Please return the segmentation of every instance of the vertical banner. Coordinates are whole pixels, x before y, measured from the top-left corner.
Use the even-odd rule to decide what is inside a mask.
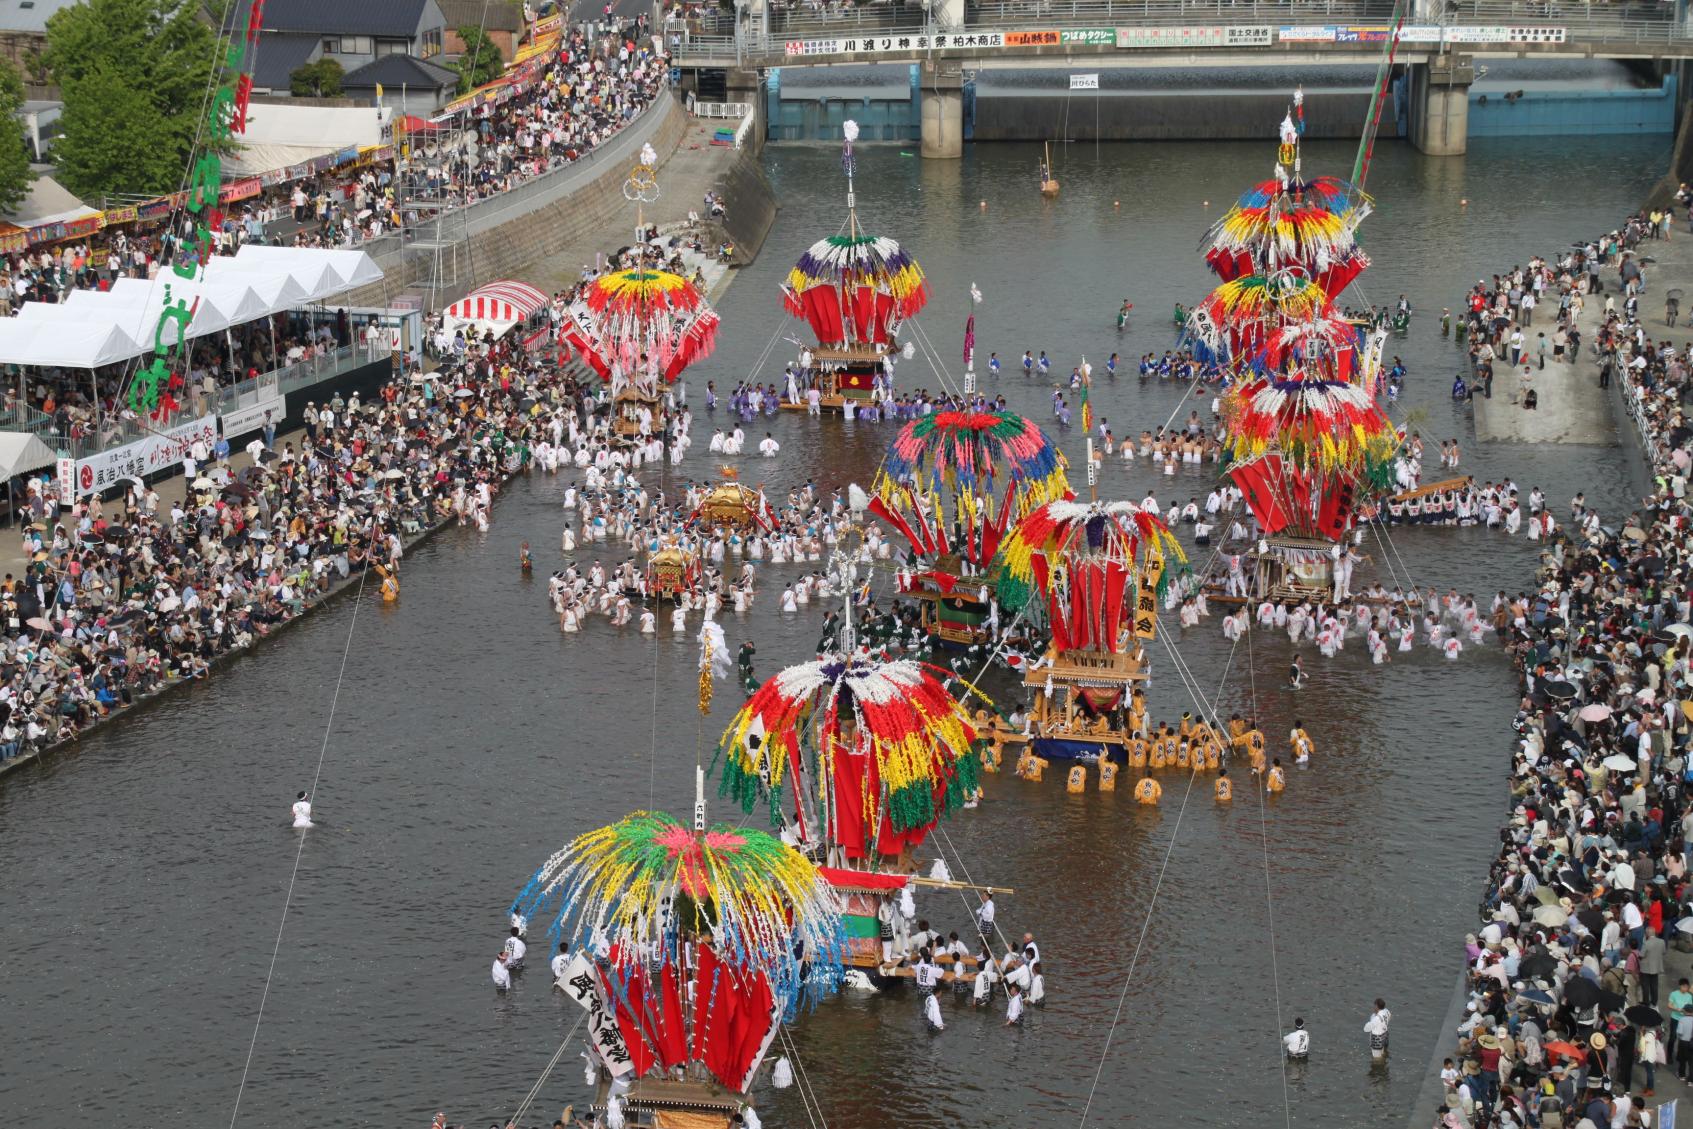
[[[74,502],[76,495],[76,459],[62,455],[56,461],[56,485],[61,506],[69,506]]]
[[[1150,570],[1144,569],[1138,574],[1134,619],[1134,631],[1137,638],[1149,640],[1156,638],[1157,588],[1157,578]]]
[[[597,971],[579,952],[574,956],[557,981],[557,986],[588,1011],[587,1023],[591,1043],[612,1074],[618,1078],[628,1074],[633,1070],[631,1058],[611,1010],[606,1006]]]

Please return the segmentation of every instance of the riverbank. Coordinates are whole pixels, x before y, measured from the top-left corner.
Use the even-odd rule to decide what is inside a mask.
[[[1683,230],[1669,240],[1643,240],[1636,253],[1649,259],[1638,328],[1613,327],[1615,386],[1657,482],[1635,513],[1588,516],[1564,499],[1546,499],[1570,531],[1551,538],[1536,576],[1537,592],[1514,608],[1506,640],[1522,673],[1518,744],[1510,772],[1512,803],[1475,932],[1466,937],[1467,968],[1409,1127],[1479,1125],[1502,1104],[1521,1112],[1561,1101],[1568,1126],[1597,1100],[1613,1102],[1603,1124],[1637,1124],[1625,1111],[1693,1097],[1670,1058],[1653,1072],[1639,1060],[1669,1042],[1669,995],[1677,980],[1693,972],[1693,958],[1675,925],[1688,914],[1687,843],[1693,823],[1681,797],[1688,729],[1689,649],[1667,628],[1687,622],[1686,594],[1693,552],[1685,485],[1690,458],[1678,401],[1687,385],[1685,323],[1670,331],[1663,319],[1663,294],[1693,281],[1693,239]],[[1606,297],[1624,309],[1615,260],[1601,271],[1607,292],[1588,296],[1581,320],[1584,356],[1556,368],[1553,387],[1610,409],[1590,346],[1603,338]],[[1458,1080],[1438,1076],[1446,1057],[1458,1062]],[[1593,442],[1590,430],[1564,441]]]

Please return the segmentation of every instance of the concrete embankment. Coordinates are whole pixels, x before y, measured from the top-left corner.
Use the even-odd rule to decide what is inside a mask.
[[[407,290],[423,295],[428,306],[439,307],[490,281],[511,276],[558,289],[598,252],[629,242],[634,233],[636,209],[623,190],[643,144],[651,143],[659,155],[660,199],[644,208],[646,222],[659,224],[683,218],[690,209],[702,212],[704,191],[714,188],[731,204],[726,236],[737,245],[737,262],[744,263],[757,253],[773,222],[776,204],[753,151],[711,144],[713,133],[723,120],[692,119],[676,98],[667,94],[590,157],[474,207],[468,217],[450,217],[443,222],[442,240],[459,244],[440,253],[449,264],[457,255],[452,284],[432,293],[429,288],[436,255],[427,247],[388,245],[375,249],[373,256],[386,273],[383,281],[347,295],[347,305],[382,307]]]

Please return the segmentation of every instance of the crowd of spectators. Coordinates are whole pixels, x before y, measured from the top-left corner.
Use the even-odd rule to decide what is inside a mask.
[[[215,659],[253,643],[299,615],[338,585],[373,567],[396,586],[404,543],[432,525],[486,504],[505,478],[527,466],[533,441],[560,415],[592,409],[572,377],[503,343],[476,347],[435,374],[412,373],[386,384],[372,401],[335,398],[308,413],[308,429],[296,441],[249,444],[254,465],[230,476],[226,487],[193,488],[178,502],[133,479],[119,505],[93,497],[61,509],[45,480],[26,488],[25,570],[0,582],[0,760],[68,739],[99,720],[171,683],[203,677]]]
[[[1620,1129],[1657,1124],[1651,1106],[1661,1070],[1693,1078],[1693,989],[1667,972],[1693,927],[1693,806],[1688,803],[1693,654],[1693,506],[1687,498],[1690,431],[1683,412],[1688,377],[1680,356],[1665,343],[1655,343],[1636,315],[1645,277],[1632,246],[1671,235],[1665,213],[1641,215],[1565,257],[1551,283],[1579,294],[1609,283],[1612,300],[1596,345],[1604,371],[1614,375],[1637,423],[1654,473],[1654,488],[1635,510],[1608,523],[1575,498],[1569,524],[1548,541],[1536,591],[1520,601],[1502,635],[1525,681],[1510,777],[1511,809],[1475,932],[1465,939],[1471,990],[1455,1053],[1444,1068],[1445,1100],[1436,1118],[1442,1128]]]
[[[218,235],[219,250],[231,254],[246,242],[315,247],[357,246],[425,218],[414,202],[460,207],[500,194],[540,175],[586,157],[662,95],[668,67],[644,34],[646,16],[612,27],[572,26],[542,74],[521,92],[496,105],[480,105],[439,130],[402,136],[412,158],[403,168],[396,161],[338,171],[276,187],[232,210]],[[58,303],[73,289],[107,289],[120,277],[149,278],[171,265],[184,236],[167,220],[120,225],[89,240],[72,240],[0,258],[0,315],[8,315],[26,301]],[[306,359],[326,346],[322,325],[280,315],[275,326],[256,323],[235,334],[235,350],[218,334],[196,341],[191,371],[176,381],[179,403],[279,366],[277,351],[288,361]],[[81,438],[99,417],[121,419],[126,408],[118,401],[131,366],[117,365],[95,373],[92,384],[88,372],[35,372],[0,391],[7,418],[18,424],[20,402],[57,419],[59,434]]]

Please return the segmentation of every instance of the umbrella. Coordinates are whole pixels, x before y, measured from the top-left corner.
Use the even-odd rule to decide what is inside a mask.
[[[1538,989],[1526,989],[1518,993],[1517,998],[1528,1003],[1544,1006],[1555,1006],[1555,1001],[1548,992]]]
[[[1571,978],[1564,986],[1564,999],[1572,1006],[1579,1009],[1585,1009],[1596,1004],[1604,993],[1597,984],[1583,976],[1578,975]]]
[[[1581,1060],[1585,1054],[1585,1050],[1576,1044],[1566,1041],[1549,1041],[1542,1046],[1549,1063],[1560,1057],[1565,1057],[1575,1060]]]
[[[457,399],[471,398],[475,395],[474,391],[467,388],[462,388],[457,390],[453,393],[453,397]]]
[[[393,468],[385,472],[383,476],[385,479],[392,480],[401,479],[405,477],[405,472],[397,468]]]
[[[267,464],[277,461],[280,457],[276,451],[267,448],[259,454],[259,462]]]
[[[1577,695],[1577,688],[1571,683],[1566,681],[1548,680],[1538,683],[1546,696],[1555,700],[1564,701],[1572,700]]]
[[[216,489],[217,484],[205,476],[201,476],[192,481],[192,487],[196,490],[206,491]]]
[[[1533,921],[1539,924],[1551,927],[1558,927],[1563,925],[1568,921],[1569,915],[1560,905],[1541,905],[1534,910],[1532,916]]]
[[[1601,703],[1592,703],[1581,708],[1578,715],[1582,720],[1592,722],[1602,722],[1610,719],[1612,712],[1611,708]]]
[[[160,601],[158,605],[158,610],[165,612],[172,611],[180,607],[181,603],[180,598],[173,596]]]
[[[26,626],[36,630],[45,631],[53,629],[51,623],[43,617],[33,617],[25,621]]]
[[[1693,636],[1693,626],[1682,623],[1678,623],[1670,625],[1664,629],[1667,634],[1677,636]]]
[[[1664,1017],[1655,1009],[1643,1003],[1628,1007],[1624,1013],[1624,1017],[1629,1023],[1643,1027],[1657,1027],[1662,1025]]]
[[[1633,758],[1619,753],[1606,757],[1601,764],[1608,769],[1620,772],[1629,772],[1637,770],[1638,764]]]
[[[1602,932],[1605,924],[1603,913],[1597,909],[1590,906],[1578,911],[1575,915],[1576,920],[1580,921],[1590,932],[1597,934]]]
[[[1550,887],[1545,885],[1536,886],[1534,893],[1540,905],[1545,906],[1560,905],[1559,895]]]
[[[1676,922],[1674,927],[1677,931],[1690,934],[1693,934],[1693,916],[1689,916],[1681,919]]]

